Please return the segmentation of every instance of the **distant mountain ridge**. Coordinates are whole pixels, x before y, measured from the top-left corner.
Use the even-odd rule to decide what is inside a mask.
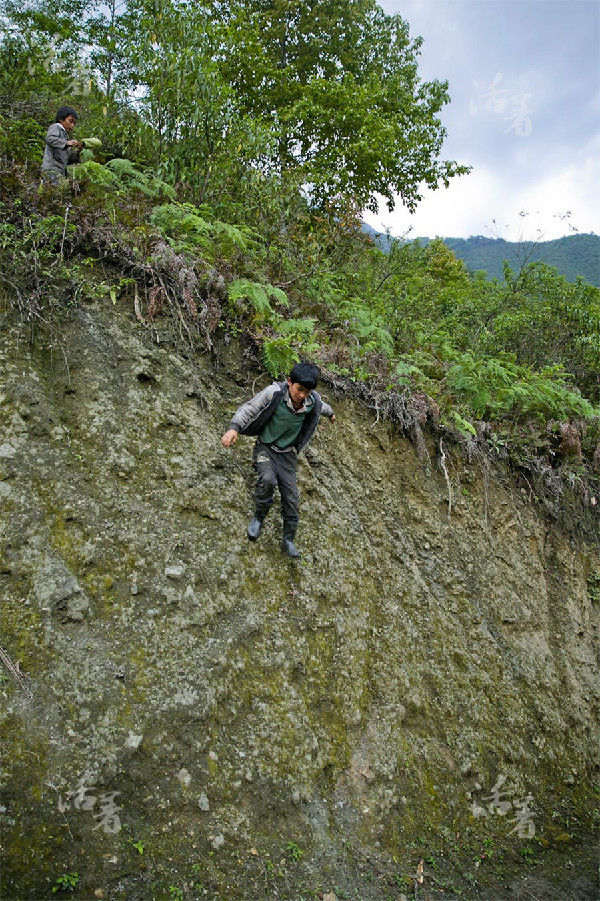
[[[458,258],[462,259],[472,272],[483,270],[490,279],[503,277],[503,261],[507,260],[513,270],[518,270],[522,264],[540,261],[557,269],[567,280],[574,282],[580,276],[593,285],[600,288],[600,236],[593,234],[575,234],[553,240],[536,242],[527,241],[519,242],[511,242],[501,239],[473,236],[467,239],[459,238],[446,238],[442,239]],[[387,235],[376,231],[363,223],[364,231],[385,250],[390,240]],[[432,238],[414,238],[422,244],[427,244]]]

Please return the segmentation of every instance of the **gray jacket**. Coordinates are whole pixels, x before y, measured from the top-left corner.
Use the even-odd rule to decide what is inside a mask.
[[[244,435],[258,435],[274,412],[288,388],[287,382],[274,382],[268,387],[264,389],[237,410],[230,423],[229,427]],[[318,392],[314,390],[310,394],[314,402],[313,408],[306,416],[301,430],[294,444],[296,450],[299,454],[310,440],[317,426],[321,414],[330,418],[335,413],[330,405],[323,401]]]
[[[68,133],[60,123],[56,122],[49,127],[46,136],[46,141],[44,154],[42,162],[42,171],[49,171],[56,172],[63,176],[66,176],[66,169],[68,164],[77,162],[79,159],[79,151],[73,147],[67,147],[67,141],[70,140]]]

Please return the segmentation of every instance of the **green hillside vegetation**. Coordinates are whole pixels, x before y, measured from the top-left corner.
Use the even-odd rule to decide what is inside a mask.
[[[446,237],[442,240],[466,266],[472,273],[484,271],[489,279],[504,279],[504,262],[508,262],[512,268],[521,268],[528,263],[541,262],[554,268],[569,281],[574,282],[580,277],[596,287],[600,287],[600,236],[593,234],[574,234],[550,241],[531,241],[509,242],[503,239],[474,236],[467,239]],[[396,240],[363,224],[364,232],[384,250],[389,249],[390,243]],[[422,245],[428,244],[431,238],[424,237],[415,239]]]
[[[503,279],[503,264],[506,259],[513,267],[532,262],[541,262],[553,267],[569,281],[574,282],[580,277],[600,288],[600,236],[593,234],[574,234],[550,241],[538,241],[508,242],[502,239],[492,239],[479,236],[467,239],[453,238],[444,238],[445,242],[453,251],[458,258],[462,259],[471,271],[484,270],[490,278]]]
[[[43,330],[57,341],[71,309],[90,298],[128,296],[140,326],[159,329],[162,317],[171,317],[190,349],[216,352],[220,341],[240,337],[273,378],[283,376],[298,358],[314,359],[331,385],[364,398],[378,414],[417,434],[427,422],[458,441],[528,462],[542,478],[564,468],[571,486],[587,504],[597,492],[600,466],[600,291],[582,278],[572,282],[542,261],[505,265],[497,282],[472,273],[444,241],[394,243],[386,254],[363,233],[360,214],[382,194],[391,207],[398,191],[409,208],[419,203],[419,184],[442,185],[468,170],[440,158],[443,133],[437,114],[449,99],[445,83],[420,81],[417,74],[419,39],[413,42],[401,17],[385,15],[373,2],[320,4],[253,2],[196,6],[162,0],[95,7],[83,1],[56,6],[4,3],[7,28],[0,47],[0,205],[0,282],[9,306],[31,331]],[[102,139],[101,150],[88,150],[61,190],[39,184],[45,129],[62,102],[72,102],[81,113],[77,133]]]

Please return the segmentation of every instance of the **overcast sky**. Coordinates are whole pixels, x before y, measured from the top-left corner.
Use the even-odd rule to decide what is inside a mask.
[[[453,178],[450,188],[427,193],[412,217],[399,203],[391,215],[383,202],[378,215],[365,214],[365,220],[379,231],[389,227],[393,236],[403,236],[411,226],[410,237],[424,236],[461,237],[481,235],[511,240],[540,238],[547,240],[576,232],[600,232],[600,3],[596,0],[378,0],[386,13],[398,13],[409,23],[411,35],[424,37],[419,69],[423,80],[448,80],[451,100],[441,117],[448,133],[442,157],[473,166],[470,175]]]

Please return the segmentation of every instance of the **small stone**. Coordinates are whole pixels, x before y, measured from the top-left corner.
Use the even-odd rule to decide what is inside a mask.
[[[188,788],[191,782],[191,775],[186,768],[183,768],[178,772],[177,777],[178,781],[186,788]]]
[[[221,834],[217,834],[219,835],[214,836],[210,839],[212,847],[216,850],[220,850],[223,846],[225,842],[224,836]]]
[[[143,739],[143,734],[136,734],[131,731],[129,731],[125,744],[127,748],[134,750],[138,749]]]
[[[198,805],[201,810],[207,812],[210,808],[209,800],[205,793],[202,793],[198,800]]]
[[[183,563],[179,563],[168,565],[165,569],[165,575],[169,578],[176,580],[180,579],[183,575],[185,571],[186,567]]]

